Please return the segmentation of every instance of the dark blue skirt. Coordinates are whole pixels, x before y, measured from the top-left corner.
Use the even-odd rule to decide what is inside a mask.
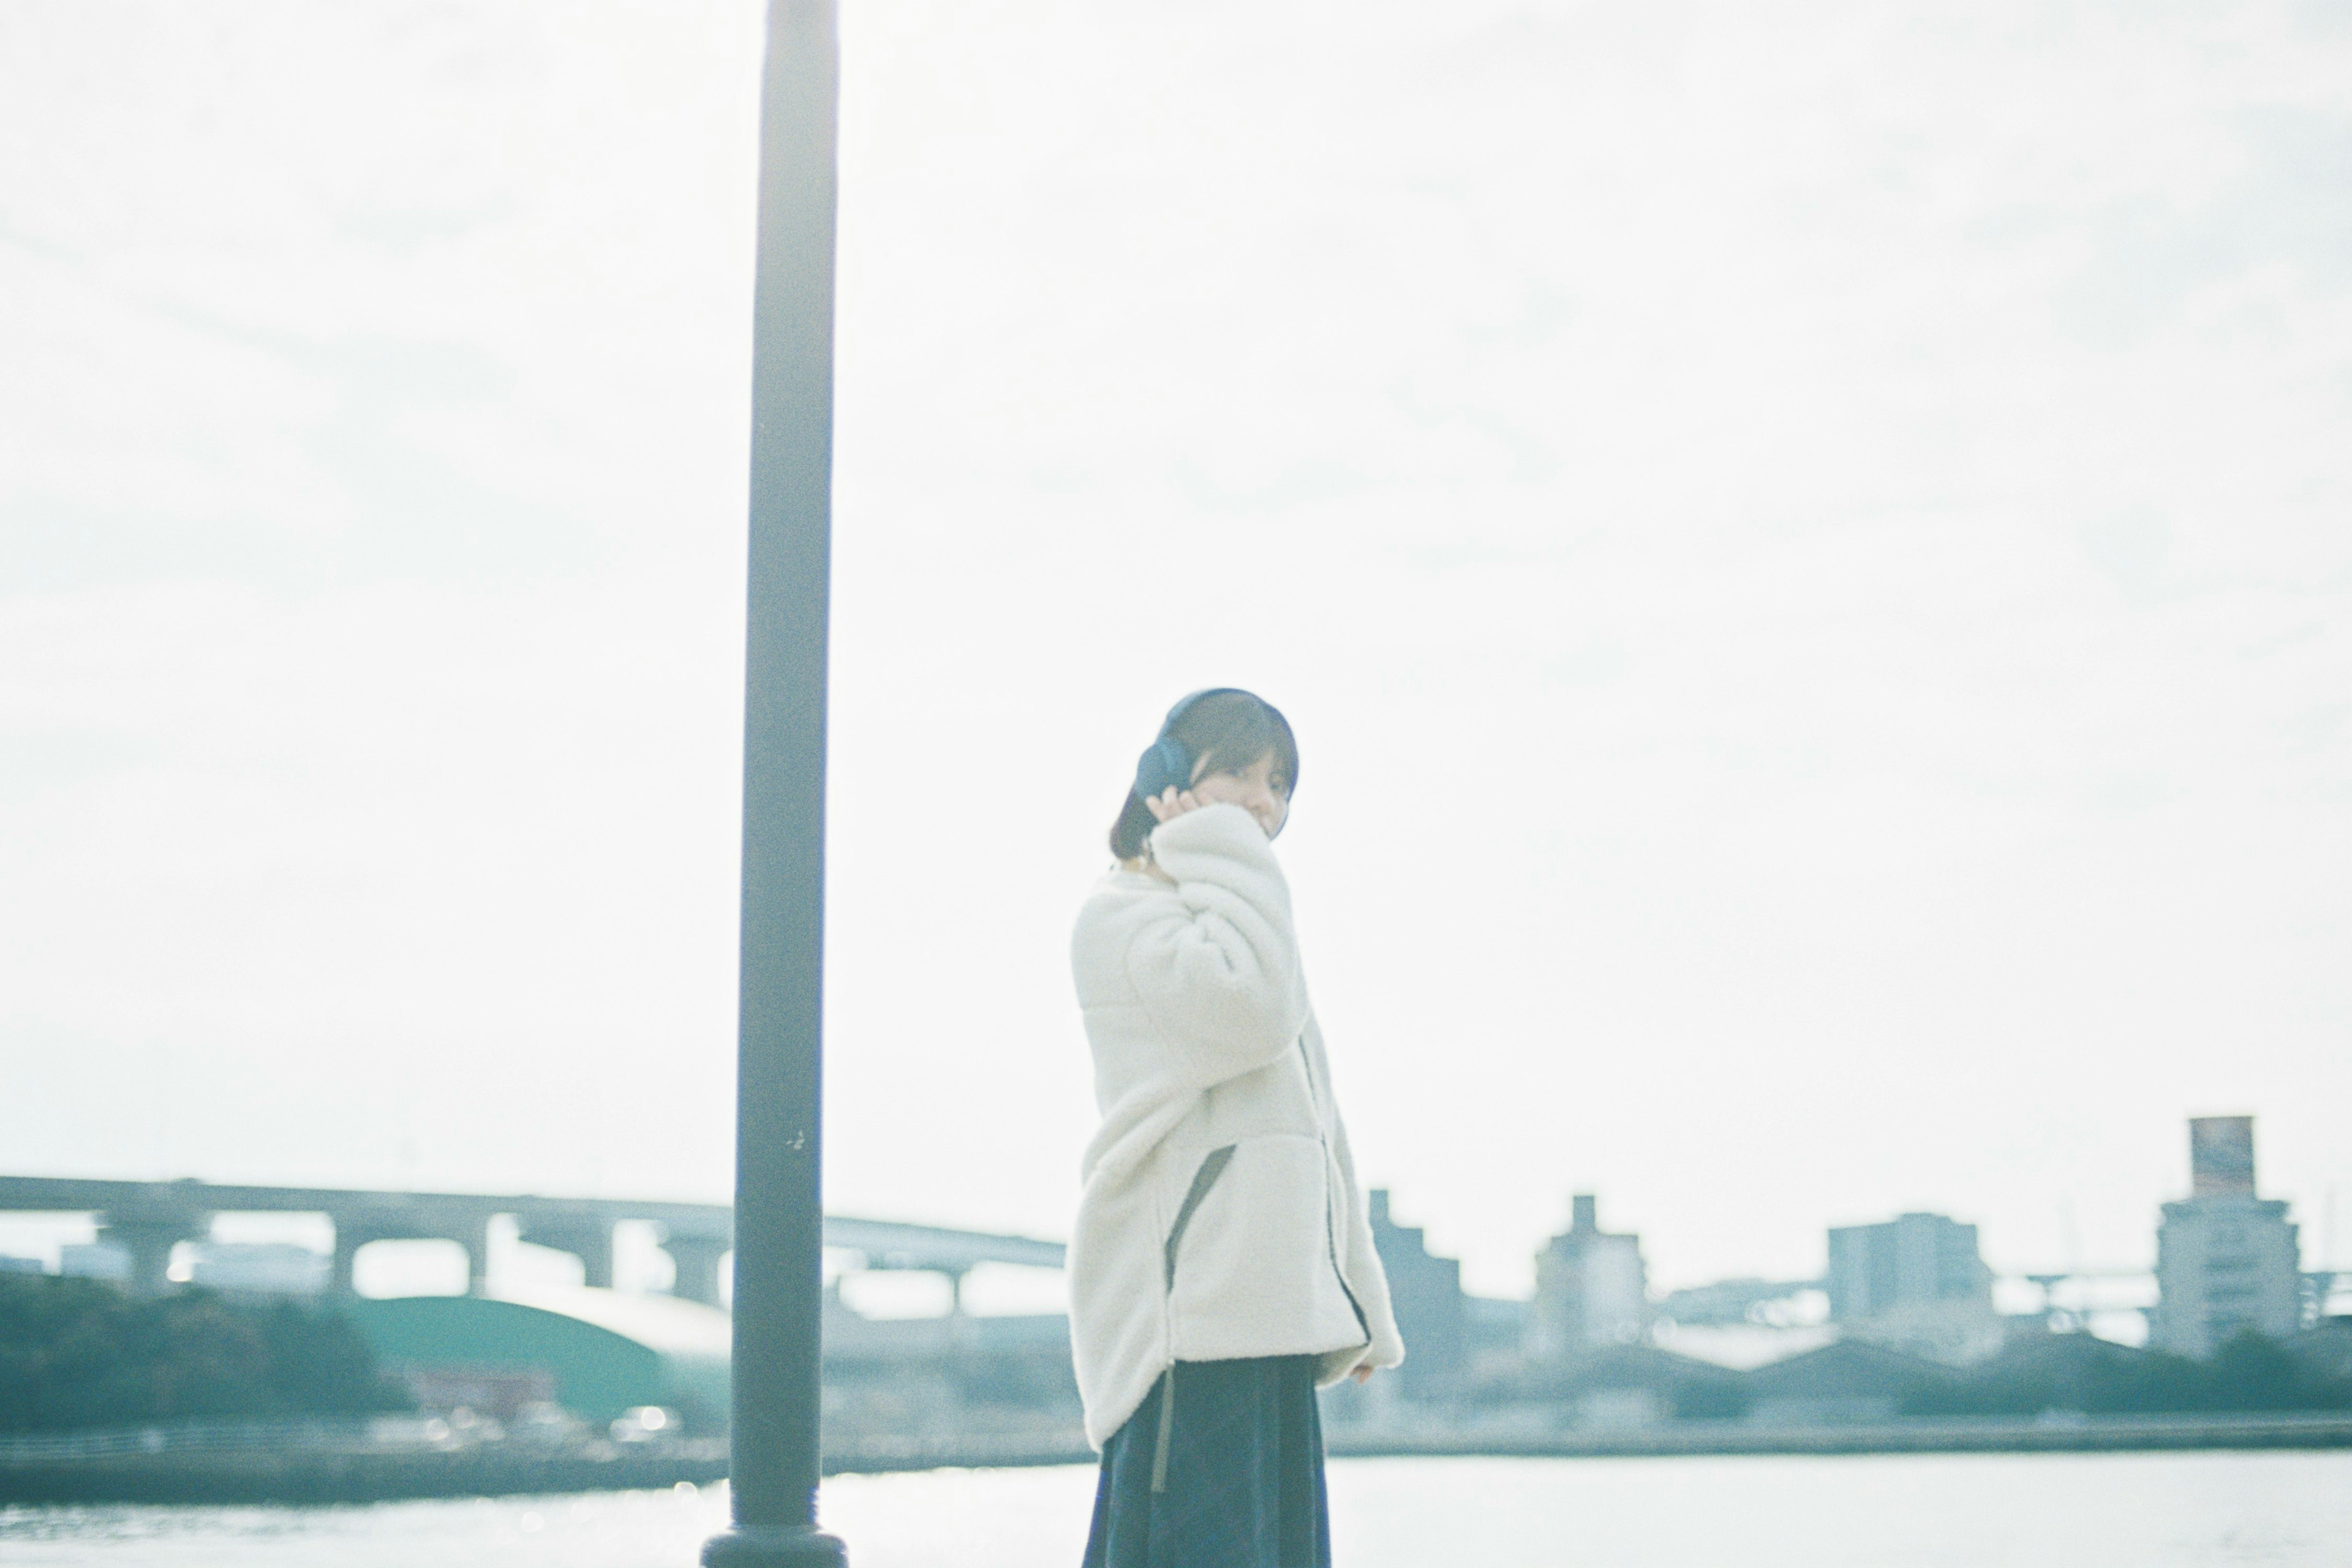
[[[1105,1447],[1085,1568],[1330,1568],[1322,1442],[1314,1382],[1318,1357],[1302,1355],[1175,1363],[1172,1408],[1162,1424],[1171,1382],[1166,1375]],[[1168,1437],[1164,1463],[1159,1450],[1163,1430]]]

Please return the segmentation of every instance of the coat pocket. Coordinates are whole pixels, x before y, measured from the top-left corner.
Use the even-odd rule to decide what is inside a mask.
[[[1236,1145],[1226,1145],[1213,1151],[1202,1161],[1180,1207],[1163,1247],[1164,1280],[1172,1292],[1175,1277],[1177,1258],[1183,1237],[1199,1207],[1228,1167],[1235,1152]]]
[[[1197,1171],[1168,1238],[1165,1255],[1174,1352],[1179,1360],[1204,1360],[1320,1352],[1363,1342],[1362,1330],[1332,1260],[1328,1227],[1328,1168],[1319,1139],[1283,1132],[1246,1138],[1212,1154]]]

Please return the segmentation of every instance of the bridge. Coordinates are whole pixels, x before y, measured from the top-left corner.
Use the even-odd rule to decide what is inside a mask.
[[[170,1257],[177,1243],[206,1239],[215,1215],[226,1213],[322,1214],[334,1228],[330,1289],[352,1294],[353,1264],[360,1248],[377,1241],[426,1239],[454,1241],[467,1253],[469,1292],[485,1293],[488,1223],[501,1215],[515,1219],[522,1241],[578,1256],[588,1285],[612,1286],[614,1226],[625,1221],[652,1223],[677,1268],[674,1295],[717,1306],[720,1261],[733,1245],[730,1205],[663,1201],[221,1184],[189,1179],[154,1183],[85,1178],[0,1175],[0,1213],[74,1213],[92,1215],[101,1240],[121,1247],[130,1258],[129,1289],[152,1296],[167,1289]],[[1055,1241],[828,1215],[824,1221],[824,1245],[860,1253],[867,1268],[933,1271],[948,1275],[958,1286],[971,1268],[986,1261],[1041,1268],[1062,1268],[1066,1248]]]

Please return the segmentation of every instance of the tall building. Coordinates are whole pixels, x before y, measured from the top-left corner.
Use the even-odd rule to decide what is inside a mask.
[[[2188,1200],[2165,1204],[2158,1239],[2159,1304],[2151,1320],[2151,1345],[2179,1354],[2205,1358],[2242,1331],[2252,1330],[2276,1339],[2289,1338],[2303,1326],[2303,1300],[2297,1226],[2288,1219],[2288,1204],[2257,1196],[2252,1117],[2195,1118],[2189,1122],[2192,1190]]]
[[[1598,1347],[1635,1342],[1645,1334],[1650,1319],[1644,1267],[1638,1235],[1605,1233],[1598,1226],[1596,1197],[1581,1194],[1573,1197],[1570,1230],[1551,1239],[1536,1258],[1536,1292],[1527,1321],[1526,1352],[1534,1360],[1559,1359]]]
[[[1830,1229],[1827,1287],[1832,1318],[1849,1337],[1874,1342],[1953,1364],[1967,1364],[1998,1352],[2003,1339],[1991,1300],[1991,1273],[1980,1258],[1978,1227],[1934,1213],[1908,1213],[1884,1223]]]
[[[1404,1390],[1417,1396],[1440,1392],[1458,1379],[1467,1362],[1465,1308],[1457,1259],[1436,1258],[1427,1251],[1422,1228],[1396,1226],[1391,1215],[1389,1192],[1375,1188],[1370,1194],[1371,1230],[1389,1285],[1392,1307],[1408,1352],[1400,1372]]]
[[[1990,1310],[1990,1274],[1979,1257],[1978,1227],[1931,1213],[1908,1213],[1885,1223],[1832,1228],[1828,1234],[1829,1268],[1826,1284],[1832,1321],[1853,1322],[1882,1318],[1896,1310],[1945,1302],[1980,1304]]]

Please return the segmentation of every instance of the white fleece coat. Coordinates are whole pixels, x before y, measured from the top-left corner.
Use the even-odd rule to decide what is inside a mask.
[[[1082,908],[1073,939],[1073,962],[1103,1121],[1084,1158],[1084,1190],[1068,1258],[1072,1338],[1088,1438],[1098,1449],[1129,1419],[1171,1362],[1318,1353],[1319,1384],[1334,1383],[1359,1365],[1395,1366],[1403,1353],[1303,978],[1286,884],[1264,832],[1242,807],[1221,803],[1160,825],[1150,842],[1161,877],[1119,870],[1103,879]]]

